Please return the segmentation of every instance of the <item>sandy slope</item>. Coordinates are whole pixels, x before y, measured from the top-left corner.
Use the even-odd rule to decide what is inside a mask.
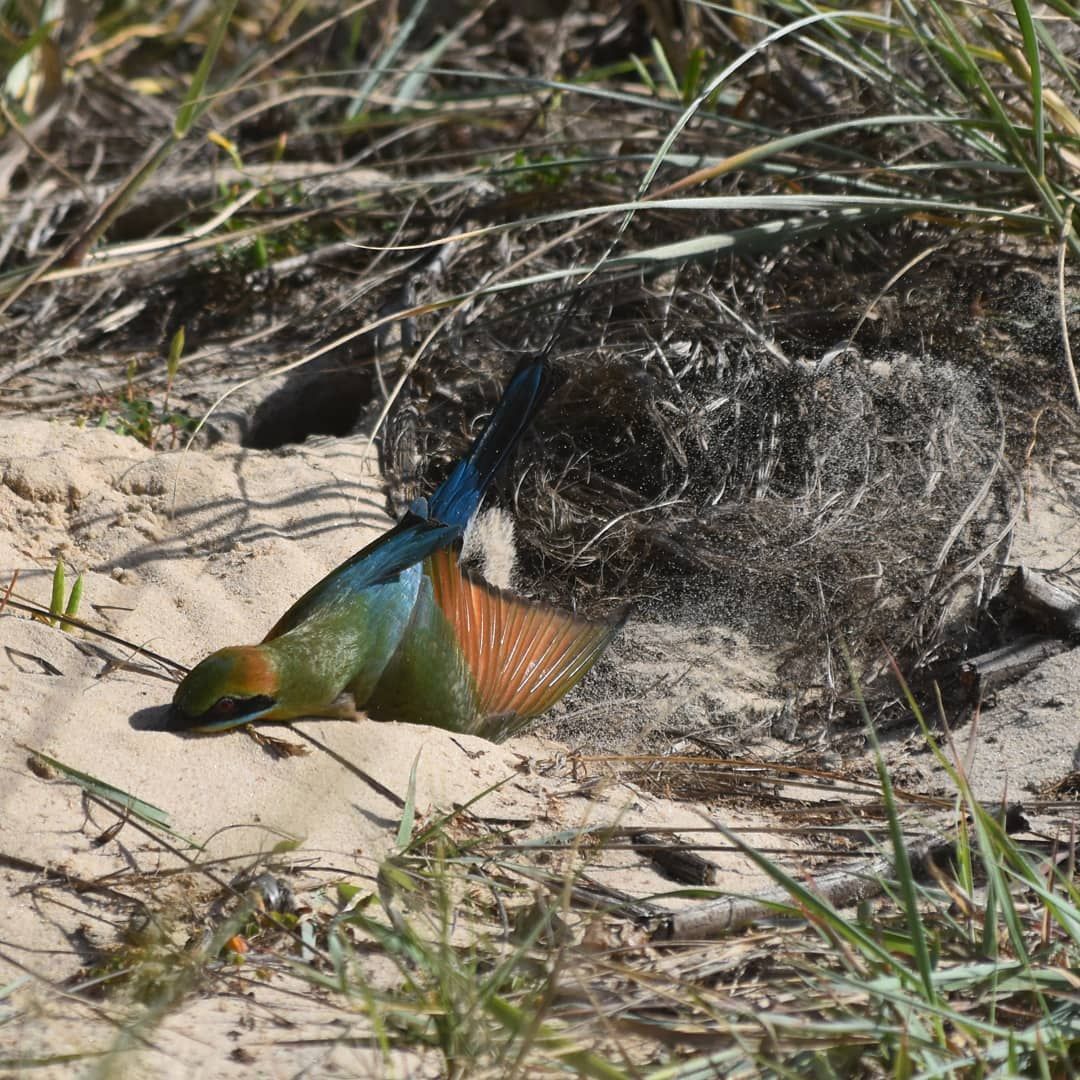
[[[108,874],[119,889],[135,871],[166,871],[182,860],[130,823],[100,847],[93,843],[117,816],[85,802],[78,787],[59,778],[42,778],[28,767],[30,747],[164,808],[178,834],[206,845],[200,860],[266,852],[287,835],[303,840],[294,862],[305,889],[350,874],[369,883],[379,857],[392,846],[400,807],[342,762],[358,766],[400,798],[418,753],[418,806],[422,812],[468,800],[493,784],[503,785],[477,805],[478,812],[532,823],[533,833],[589,822],[701,825],[695,808],[665,802],[627,786],[576,780],[558,760],[559,746],[523,738],[503,746],[413,726],[313,721],[300,727],[322,746],[306,757],[275,760],[246,736],[183,737],[156,730],[173,687],[144,664],[141,670],[114,670],[111,661],[130,658],[124,648],[32,621],[8,609],[0,618],[0,883],[4,915],[0,938],[0,986],[30,976],[0,1008],[22,1008],[16,1021],[0,1025],[0,1057],[36,1057],[114,1047],[117,1035],[107,1016],[48,989],[79,971],[98,947],[114,943],[124,923],[107,897],[50,889],[31,864],[93,880]],[[213,647],[258,639],[295,596],[388,525],[362,441],[330,440],[287,452],[261,453],[225,446],[186,455],[153,453],[130,438],[41,421],[8,419],[0,433],[0,582],[20,570],[16,593],[47,603],[55,558],[87,574],[81,615],[136,643],[190,665]],[[359,1050],[293,1041],[285,1049],[267,1018],[275,1009],[288,1011],[303,1036],[336,1039],[348,1019],[338,1004],[314,994],[300,1005],[277,986],[260,986],[241,1000],[193,997],[159,1029],[137,1059],[154,1075],[224,1075],[242,1071],[249,1051],[284,1074],[327,1060],[356,1076],[379,1068]],[[620,851],[589,871],[637,896],[672,887],[637,856]],[[720,883],[750,893],[763,882],[746,864],[728,861]],[[161,902],[186,903],[181,879],[161,878]],[[728,824],[753,824],[749,814],[728,814]],[[247,1051],[236,1057],[241,1032]]]

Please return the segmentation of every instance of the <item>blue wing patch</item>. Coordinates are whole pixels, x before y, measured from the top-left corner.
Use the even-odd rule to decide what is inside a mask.
[[[282,617],[263,640],[268,641],[285,633],[307,617],[311,612],[341,593],[355,594],[372,587],[396,581],[403,572],[420,563],[436,551],[449,546],[461,538],[461,527],[424,519],[409,513],[398,525],[354,555],[331,572],[300,598]]]

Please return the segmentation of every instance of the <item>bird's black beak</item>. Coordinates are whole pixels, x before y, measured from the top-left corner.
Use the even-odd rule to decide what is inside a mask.
[[[222,697],[203,713],[192,715],[184,710],[175,699],[168,711],[164,730],[175,732],[196,732],[204,734],[219,734],[261,719],[277,705],[276,699],[267,695],[257,695],[247,698]]]
[[[175,701],[169,707],[166,713],[164,726],[163,730],[174,732],[189,731],[193,726],[193,722],[192,718],[188,717]]]

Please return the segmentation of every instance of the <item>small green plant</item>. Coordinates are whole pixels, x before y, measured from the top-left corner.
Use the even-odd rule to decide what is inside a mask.
[[[504,183],[508,191],[520,194],[547,189],[559,189],[571,178],[572,170],[570,166],[550,152],[530,155],[523,150],[519,150],[514,153],[511,165],[505,169]]]
[[[63,617],[73,618],[77,616],[83,593],[84,578],[81,572],[77,577],[65,604],[66,581],[65,568],[62,560],[58,560],[53,574],[49,625],[58,626],[65,631],[70,630],[70,624],[63,622]]]
[[[180,327],[171,340],[167,361],[165,390],[160,406],[148,398],[135,396],[134,387],[136,368],[134,361],[130,362],[127,369],[127,386],[123,397],[110,408],[103,408],[97,419],[97,426],[133,437],[153,450],[163,441],[163,435],[167,435],[169,449],[175,448],[181,435],[194,433],[198,424],[198,419],[181,410],[170,408],[170,397],[179,368],[185,341],[185,328]]]
[[[117,403],[113,410],[103,410],[97,421],[97,426],[130,436],[152,448],[157,446],[163,432],[168,432],[170,449],[175,447],[181,434],[193,432],[198,420],[178,410],[166,411],[160,410],[153,401],[142,397]]]
[[[708,58],[703,48],[696,47],[686,55],[681,78],[677,73],[662,42],[654,37],[651,41],[652,50],[651,67],[649,61],[632,54],[630,58],[632,69],[653,95],[659,99],[673,95],[684,105],[688,105],[700,96],[704,84]]]
[[[255,192],[246,202],[250,212],[236,211],[221,226],[222,241],[216,248],[218,270],[222,272],[248,272],[264,270],[277,260],[308,252],[320,245],[340,241],[344,232],[336,221],[319,222],[305,215],[306,198],[303,184],[245,180],[218,184],[218,196],[213,208],[221,212],[248,194]]]

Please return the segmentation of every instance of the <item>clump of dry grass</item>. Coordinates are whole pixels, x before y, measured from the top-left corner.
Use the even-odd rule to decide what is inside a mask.
[[[771,339],[747,335],[736,310],[707,282],[686,273],[667,295],[641,292],[634,314],[608,311],[608,321],[591,339],[581,324],[567,332],[563,386],[540,420],[535,444],[525,449],[509,488],[532,581],[546,582],[549,595],[589,602],[633,599],[648,615],[733,622],[769,639],[807,642],[802,658],[819,679],[822,654],[838,645],[887,641],[917,658],[932,654],[948,628],[958,593],[991,565],[1003,428],[992,388],[979,372],[938,357],[845,346],[793,354]],[[493,355],[485,365],[472,348],[468,367],[435,353],[416,396],[390,419],[383,464],[403,499],[435,482],[466,442],[461,417],[480,413],[512,363]]]

